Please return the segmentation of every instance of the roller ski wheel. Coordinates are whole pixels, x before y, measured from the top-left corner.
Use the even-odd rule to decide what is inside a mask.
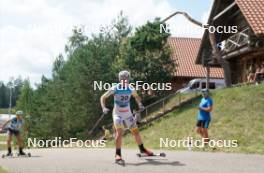
[[[4,154],[3,153],[2,158],[10,157],[13,157],[13,153],[9,153],[11,154]]]

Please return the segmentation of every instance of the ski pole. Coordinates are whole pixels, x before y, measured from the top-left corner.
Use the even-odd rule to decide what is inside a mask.
[[[88,133],[90,136],[92,134],[95,128],[96,128],[103,118],[105,114],[103,113],[100,117],[96,122],[92,128]]]

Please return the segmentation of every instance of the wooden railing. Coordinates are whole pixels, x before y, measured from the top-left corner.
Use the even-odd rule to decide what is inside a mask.
[[[222,43],[221,41],[221,48],[223,52],[227,53],[231,51],[235,50],[235,49],[248,44],[249,38],[249,30],[250,32],[249,28],[247,28],[238,33],[233,35],[226,40],[225,39]]]

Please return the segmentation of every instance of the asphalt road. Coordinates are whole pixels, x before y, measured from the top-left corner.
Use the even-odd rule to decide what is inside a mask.
[[[138,173],[142,172],[147,173],[169,173],[173,172],[186,173],[231,173],[259,173],[264,171],[264,156],[260,155],[235,154],[202,152],[180,151],[166,151],[167,157],[165,158],[139,158],[136,156],[137,150],[122,150],[123,157],[126,161],[126,165],[123,167],[114,163],[114,149],[34,149],[30,151],[33,157],[29,158],[6,158],[4,159],[0,158],[0,166],[11,172],[18,173],[106,173]]]

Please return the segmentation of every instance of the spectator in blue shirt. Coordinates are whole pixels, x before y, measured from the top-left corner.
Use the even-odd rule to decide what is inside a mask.
[[[213,102],[211,98],[209,96],[209,92],[207,89],[203,89],[202,91],[202,95],[203,97],[199,105],[199,109],[197,119],[197,125],[196,123],[197,128],[196,130],[198,134],[200,134],[203,139],[204,137],[204,141],[208,143],[209,141],[208,129],[211,119],[211,112],[213,108]]]

